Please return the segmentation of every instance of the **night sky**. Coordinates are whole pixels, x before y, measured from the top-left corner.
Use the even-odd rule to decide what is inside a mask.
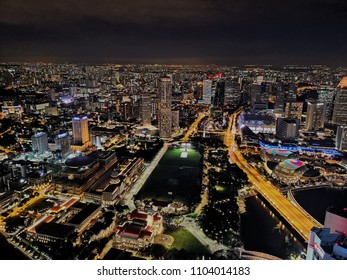
[[[37,61],[50,62],[115,63],[174,63],[197,64],[213,63],[223,65],[264,64],[325,64],[339,66],[347,66],[347,0],[168,0],[56,0],[0,0],[0,61],[33,62]]]

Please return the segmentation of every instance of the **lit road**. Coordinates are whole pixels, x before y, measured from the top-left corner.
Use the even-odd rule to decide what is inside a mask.
[[[278,212],[296,231],[305,241],[308,241],[310,231],[312,227],[321,227],[321,225],[315,221],[306,213],[304,213],[297,208],[283,195],[268,181],[261,176],[244,158],[241,153],[237,150],[237,146],[235,144],[235,138],[237,113],[230,116],[230,121],[228,130],[225,139],[225,143],[228,147],[231,160],[237,164],[248,176],[249,181],[253,184],[256,189]]]
[[[198,126],[200,122],[204,117],[208,115],[207,113],[201,113],[195,120],[188,130],[184,137],[183,136],[182,142],[186,142],[189,141],[189,137],[196,131],[197,131]]]

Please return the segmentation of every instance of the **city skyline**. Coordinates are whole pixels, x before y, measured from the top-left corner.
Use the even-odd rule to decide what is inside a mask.
[[[16,0],[18,1],[1,1],[0,7],[3,12],[0,21],[0,31],[3,35],[0,50],[0,62],[34,62],[111,63],[205,64],[232,65],[255,64],[324,64],[344,67],[347,63],[346,47],[347,43],[344,34],[347,24],[347,4],[341,0],[325,1],[274,1],[210,1],[196,0],[167,3],[160,1],[125,3],[121,1],[103,1],[102,5],[93,0],[83,1],[69,1],[49,2]]]

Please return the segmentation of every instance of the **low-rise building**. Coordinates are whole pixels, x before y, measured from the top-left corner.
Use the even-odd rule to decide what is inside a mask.
[[[124,249],[139,250],[148,246],[154,242],[154,236],[163,232],[162,218],[158,212],[153,215],[137,210],[132,211],[134,212],[128,214],[128,219],[122,226],[118,226],[116,230],[114,241],[114,247],[120,249]]]

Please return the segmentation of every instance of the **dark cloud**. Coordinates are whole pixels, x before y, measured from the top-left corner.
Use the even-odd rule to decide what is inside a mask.
[[[41,0],[0,0],[1,15],[0,20],[0,60],[5,61],[14,60],[33,61],[37,60],[87,62],[97,62],[197,63],[239,64],[248,63],[306,63],[347,64],[347,5],[344,0],[284,0],[280,1],[270,0],[255,1],[249,0],[184,0],[172,1],[154,0],[150,1],[136,0],[128,1],[106,0],[74,0],[47,1]]]

